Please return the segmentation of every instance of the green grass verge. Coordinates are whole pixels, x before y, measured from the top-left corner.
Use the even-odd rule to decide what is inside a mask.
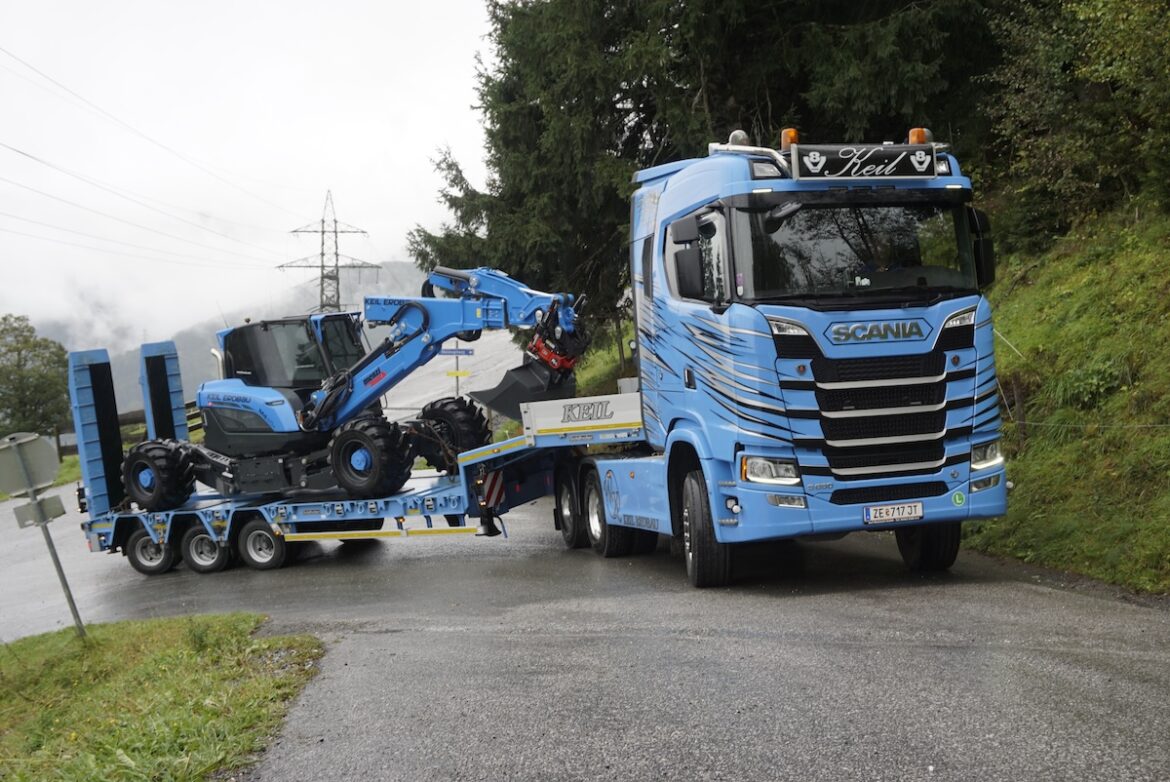
[[[1083,574],[1142,591],[1170,592],[1170,342],[1164,338],[1170,317],[1170,218],[1153,216],[1135,222],[1133,211],[1093,219],[1060,241],[1054,249],[1041,257],[1009,257],[1003,265],[992,297],[997,328],[1019,353],[997,337],[996,348],[1000,377],[1008,397],[1026,400],[1022,410],[1012,410],[1018,421],[1004,424],[1009,476],[1015,484],[1006,518],[971,525],[966,540],[979,549]]]
[[[250,763],[278,727],[292,699],[315,673],[323,647],[311,636],[257,637],[253,634],[264,618],[250,613],[91,625],[85,643],[70,629],[14,641],[0,648],[0,780],[196,780]]]
[[[616,342],[610,339],[609,344],[594,345],[586,352],[575,372],[578,396],[588,396],[617,393],[617,378],[624,376],[635,376],[635,366],[628,347],[624,347],[625,365],[623,373]],[[633,328],[631,324],[625,330],[623,344],[633,337]]]

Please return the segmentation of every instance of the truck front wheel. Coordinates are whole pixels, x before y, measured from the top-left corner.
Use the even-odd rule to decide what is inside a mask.
[[[961,538],[960,522],[951,522],[898,528],[895,532],[898,549],[905,565],[912,571],[919,572],[942,571],[949,569],[955,562],[959,550]]]
[[[684,479],[682,497],[682,520],[685,558],[688,577],[692,585],[699,588],[725,586],[731,579],[731,555],[730,546],[716,541],[704,475],[700,468],[688,473]]]
[[[633,545],[633,539],[629,528],[618,526],[610,526],[607,522],[601,480],[596,470],[591,469],[585,476],[582,493],[582,503],[589,542],[596,553],[607,558],[629,555]]]

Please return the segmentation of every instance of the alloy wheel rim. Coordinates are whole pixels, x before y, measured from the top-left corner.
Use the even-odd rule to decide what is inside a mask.
[[[203,566],[209,566],[215,563],[218,556],[218,544],[208,535],[204,533],[197,536],[193,541],[188,550],[188,556],[196,563]]]
[[[249,553],[253,560],[259,563],[266,563],[272,559],[274,555],[275,549],[274,543],[270,535],[262,531],[258,530],[252,532],[247,539],[247,546]]]

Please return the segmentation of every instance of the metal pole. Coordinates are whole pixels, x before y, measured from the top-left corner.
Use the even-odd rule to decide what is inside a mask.
[[[460,357],[457,353],[455,356],[455,396],[459,398],[460,392],[460,377],[458,373],[460,369]]]
[[[62,587],[75,624],[76,629],[79,637],[85,639],[86,632],[78,611],[48,528],[48,520],[44,518],[43,511],[38,502],[37,493],[32,486],[33,482],[30,476],[19,444],[15,446],[16,455],[26,484],[29,488],[28,494],[34,510],[35,521],[41,529],[58,577]]]

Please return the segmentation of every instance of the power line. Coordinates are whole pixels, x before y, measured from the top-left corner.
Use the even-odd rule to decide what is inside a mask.
[[[173,214],[119,191],[120,189],[52,163],[32,154],[0,141],[0,146],[52,169],[138,205],[197,228],[238,243],[276,255],[281,255],[276,251],[235,237]]]
[[[50,194],[38,189],[4,177],[0,177],[0,181],[10,184],[97,215],[153,233],[219,253],[223,253],[263,263],[269,263],[270,261],[241,253],[214,247],[170,233],[145,226],[75,202],[61,197]]]
[[[215,179],[271,207],[299,217],[298,213],[294,212],[251,191],[221,176],[202,164],[147,134],[114,115],[63,84],[5,48],[0,47],[0,52],[13,59],[111,121],[198,169]]]
[[[195,266],[209,268],[232,269],[238,269],[242,266],[252,269],[258,269],[263,267],[250,266],[242,264],[222,264],[193,262],[159,258],[132,253],[127,253],[122,251],[42,236],[7,228],[0,227],[0,232],[8,233],[63,245],[81,248],[126,257],[140,258],[158,263],[188,266]]]
[[[320,303],[319,312],[336,312],[341,310],[340,289],[340,268],[364,268],[381,269],[376,265],[340,254],[338,250],[338,235],[342,233],[367,235],[365,231],[336,220],[331,191],[327,192],[321,220],[291,231],[295,234],[320,234],[320,255],[306,257],[280,265],[279,269],[294,268],[319,268]]]
[[[6,217],[64,232],[102,241],[162,254],[188,258],[202,261],[211,260],[200,256],[177,252],[133,243],[84,232],[2,211],[0,211],[0,216]],[[257,267],[249,265],[249,268],[261,268]],[[245,264],[236,264],[240,267]]]

